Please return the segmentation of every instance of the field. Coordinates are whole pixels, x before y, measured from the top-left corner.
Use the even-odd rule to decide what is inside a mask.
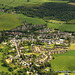
[[[5,30],[9,30],[21,25],[23,24],[21,22],[16,15],[12,14],[5,13],[1,15],[0,16],[0,31]]]
[[[47,26],[48,28],[59,29],[59,27],[61,32],[67,31],[71,32],[75,32],[75,24],[62,24],[62,25],[58,23],[48,23]]]
[[[75,23],[75,19],[71,20],[67,23]]]
[[[75,3],[69,3],[67,4],[74,5],[75,5]]]
[[[64,31],[68,31],[71,32],[69,31],[74,32],[75,30],[75,24],[63,24],[61,28],[62,33]]]
[[[28,17],[22,14],[17,14],[17,15],[22,21],[27,23],[30,24],[30,23],[33,24],[46,24],[46,22],[42,19],[36,18]]]
[[[59,23],[59,24],[63,23],[67,23],[64,21],[60,21],[54,20],[50,20],[48,22],[55,23]]]
[[[0,15],[4,13],[5,12],[1,12],[0,10]]]
[[[0,4],[11,6],[13,7],[20,6],[27,4],[37,4],[47,2],[52,2],[63,3],[67,3],[69,1],[56,0],[30,0],[28,3],[27,0],[0,0]]]
[[[47,26],[48,28],[59,29],[61,24],[55,23],[48,23]]]
[[[5,71],[3,72],[8,72],[8,68],[2,66],[1,59],[2,61],[2,53],[0,51],[0,72]]]
[[[75,51],[68,51],[67,53],[63,54],[58,54],[54,55],[55,57],[56,58],[51,61],[52,67],[54,70],[55,71],[74,71],[75,69]]]
[[[69,50],[70,49],[71,50],[75,50],[75,44],[70,44]]]

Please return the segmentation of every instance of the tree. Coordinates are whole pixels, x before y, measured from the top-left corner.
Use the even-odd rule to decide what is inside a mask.
[[[22,58],[23,61],[26,57],[23,55],[20,56],[20,58]]]
[[[9,67],[8,69],[11,73],[13,70],[13,68]]]
[[[27,2],[30,2],[30,0],[27,0]]]
[[[2,40],[5,40],[5,30],[3,30],[2,33]]]

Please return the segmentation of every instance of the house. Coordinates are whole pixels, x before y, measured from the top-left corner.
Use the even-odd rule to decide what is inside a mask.
[[[10,58],[8,59],[6,59],[6,61],[8,64],[12,62],[12,59]]]
[[[49,71],[49,69],[45,69],[45,71]]]

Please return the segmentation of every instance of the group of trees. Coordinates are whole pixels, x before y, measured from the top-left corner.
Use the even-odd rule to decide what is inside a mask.
[[[45,19],[43,18],[50,19],[55,19],[59,20],[68,21],[72,19],[75,19],[75,6],[70,5],[66,3],[53,3],[49,2],[51,3],[45,3],[40,6],[31,7],[27,7],[23,6],[15,7],[15,9],[17,13],[21,13],[28,16],[33,17],[39,17]]]

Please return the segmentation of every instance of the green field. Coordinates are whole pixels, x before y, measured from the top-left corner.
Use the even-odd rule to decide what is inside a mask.
[[[62,27],[61,24],[57,23],[48,23],[47,26],[48,28],[59,29],[59,27],[61,32],[67,31],[70,32],[75,32],[75,24],[62,24]],[[61,27],[60,28],[60,26],[61,26]]]
[[[54,55],[55,57],[56,58],[51,61],[52,67],[54,70],[55,71],[74,71],[75,69],[75,51],[68,51],[67,53],[63,54],[58,54]]]
[[[22,25],[22,23],[21,22],[15,14],[11,14],[5,13],[1,15],[0,16],[0,31],[5,30],[9,30],[17,27],[18,26]]]
[[[63,24],[61,28],[62,33],[64,31],[68,31],[71,32],[69,31],[74,32],[75,30],[75,24]]]
[[[13,7],[20,6],[27,4],[35,4],[47,2],[52,2],[63,3],[67,3],[69,1],[65,0],[67,1],[57,0],[30,0],[30,2],[27,2],[27,0],[0,0],[0,4],[11,6]]]
[[[55,23],[48,23],[47,26],[48,28],[59,29],[59,28],[61,24]]]
[[[71,20],[67,23],[74,23],[75,25],[75,19]]]
[[[42,19],[36,18],[28,17],[22,14],[17,14],[17,15],[22,21],[27,23],[30,24],[30,23],[33,24],[46,24],[46,22]]]
[[[5,13],[0,11],[0,15],[3,14]]]
[[[2,66],[1,59],[2,61],[2,53],[0,51],[0,72],[4,71],[5,72],[9,72],[8,69],[8,68]]]

